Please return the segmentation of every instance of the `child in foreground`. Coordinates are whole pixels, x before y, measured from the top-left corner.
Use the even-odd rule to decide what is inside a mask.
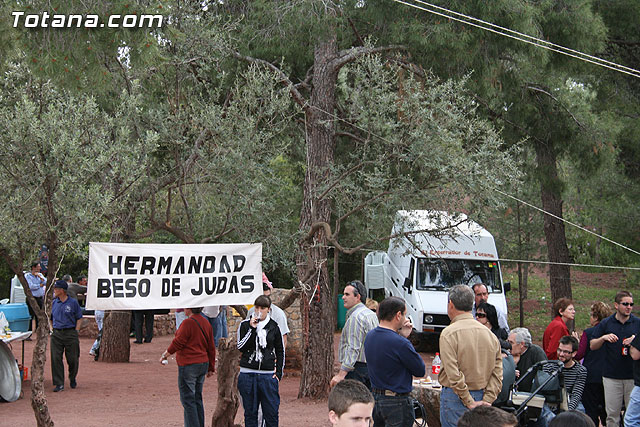
[[[328,398],[329,418],[332,426],[337,427],[369,427],[372,420],[372,415],[374,404],[374,400],[373,396],[364,384],[358,381],[350,379],[346,379],[339,382],[331,391]]]

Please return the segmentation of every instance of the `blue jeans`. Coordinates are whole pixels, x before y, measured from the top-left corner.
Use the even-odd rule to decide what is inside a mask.
[[[640,427],[640,386],[634,386],[631,393],[628,407],[625,412],[624,421],[625,427]]]
[[[468,409],[452,389],[447,387],[443,387],[440,396],[440,419],[442,427],[456,427],[459,419]],[[469,392],[474,400],[478,401],[482,400],[484,392],[483,390],[470,390]]]
[[[373,413],[374,427],[409,427],[413,426],[415,419],[412,403],[409,396],[388,396],[377,393],[374,393],[375,404]]]
[[[534,425],[536,427],[547,427],[550,423],[557,415],[550,409],[548,405],[544,404],[542,408],[541,413],[538,419]],[[575,410],[580,412],[585,413],[585,409],[582,403],[579,403]]]
[[[371,387],[370,378],[368,373],[368,369],[366,363],[356,362],[355,366],[353,370],[348,372],[345,379],[353,379],[358,381],[362,383],[371,391]]]
[[[209,364],[206,362],[178,367],[178,383],[180,395],[180,399],[184,409],[184,427],[204,427],[205,423],[204,418],[204,410],[202,396],[203,385]]]
[[[228,336],[227,320],[226,311],[226,306],[221,306],[219,314],[213,320],[212,325],[214,337],[215,346],[217,347],[220,338],[227,338]]]
[[[273,377],[273,373],[264,374],[254,373],[245,373],[241,372],[238,379],[238,389],[242,398],[245,421],[245,427],[258,427],[258,406],[262,405],[263,419],[267,427],[277,427],[279,420],[278,414],[280,401],[279,392],[279,383],[278,379]]]

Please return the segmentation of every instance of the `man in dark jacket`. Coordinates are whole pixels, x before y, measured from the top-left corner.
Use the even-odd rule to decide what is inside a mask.
[[[284,348],[282,336],[276,322],[270,318],[269,311],[272,302],[268,296],[262,295],[255,300],[255,311],[252,317],[243,321],[238,328],[237,346],[242,353],[240,364],[240,374],[238,380],[238,388],[242,397],[245,416],[245,427],[258,427],[258,406],[262,405],[263,417],[267,427],[278,427],[278,413],[280,400],[279,393],[279,382],[283,376],[284,358]]]

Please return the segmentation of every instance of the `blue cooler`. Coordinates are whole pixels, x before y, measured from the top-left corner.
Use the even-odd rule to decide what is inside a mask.
[[[6,319],[8,320],[11,331],[18,332],[25,332],[29,330],[31,317],[26,303],[12,303],[10,304],[4,304],[0,305],[0,312],[4,313]]]

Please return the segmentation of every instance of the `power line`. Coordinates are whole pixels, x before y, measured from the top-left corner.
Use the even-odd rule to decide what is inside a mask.
[[[618,246],[631,252],[640,256],[640,252],[621,244],[614,241],[608,238],[570,221],[542,209],[516,197],[502,191],[498,189],[494,189],[499,193],[516,201],[539,211],[556,219],[566,223],[579,229],[596,236],[606,241]]]
[[[423,6],[416,5],[403,0],[392,0],[395,2],[436,15],[497,34],[539,47],[574,58],[635,77],[640,79],[640,71],[575,50],[556,44],[494,24],[435,5],[426,2],[421,0],[412,0],[423,5]],[[428,8],[438,9],[442,11],[433,10]],[[480,24],[472,22],[473,21],[479,22]],[[455,15],[463,17],[459,18]]]
[[[625,267],[621,266],[601,265],[588,264],[572,263],[567,263],[546,261],[528,260],[522,260],[503,258],[498,259],[498,261],[503,262],[507,262],[526,263],[533,264],[556,265],[560,265],[576,267],[588,267],[593,268],[614,269],[640,271],[640,267]]]
[[[626,246],[585,228],[577,224],[575,224],[561,217],[555,215],[545,210],[500,190],[496,188],[495,191],[505,196],[513,199],[545,214],[553,217],[558,220],[566,223],[611,243],[627,250],[635,254],[640,255],[640,252],[637,251]],[[372,136],[391,145],[391,141],[368,130],[363,128],[319,107],[307,104],[309,107],[328,115],[338,121],[343,122]],[[611,266],[604,266],[601,268],[616,268]],[[592,265],[583,265],[587,267]],[[623,269],[627,267],[619,267]]]

